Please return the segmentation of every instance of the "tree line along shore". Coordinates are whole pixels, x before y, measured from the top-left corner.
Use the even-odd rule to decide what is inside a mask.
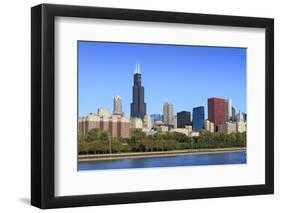
[[[154,152],[165,152],[181,150],[195,150],[227,148],[241,148],[246,147],[246,132],[240,133],[240,132],[228,134],[219,132],[200,131],[199,136],[194,137],[186,136],[185,134],[176,132],[158,132],[153,135],[147,135],[139,129],[134,130],[131,138],[114,138],[109,135],[109,133],[100,129],[91,129],[87,134],[79,134],[78,145],[78,155],[93,155],[116,154],[143,153],[150,152],[151,154]]]

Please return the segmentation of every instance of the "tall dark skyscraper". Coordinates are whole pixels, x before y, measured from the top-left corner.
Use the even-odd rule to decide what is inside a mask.
[[[192,124],[193,126],[193,130],[198,131],[204,128],[204,124],[205,116],[204,107],[202,106],[194,108],[193,109],[193,120]]]
[[[190,112],[184,111],[180,111],[182,112],[178,112],[177,115],[177,128],[185,128],[185,126],[190,125],[192,124],[191,120],[191,116]]]
[[[134,76],[133,95],[132,99],[133,99],[132,103],[131,104],[131,117],[135,117],[143,119],[146,114],[146,104],[144,101],[144,88],[141,84],[141,77],[139,61],[136,66],[136,68]]]

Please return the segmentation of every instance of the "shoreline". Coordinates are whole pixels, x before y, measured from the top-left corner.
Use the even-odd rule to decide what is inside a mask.
[[[146,152],[135,152],[127,153],[105,154],[100,154],[94,155],[96,154],[84,155],[78,155],[78,163],[87,162],[105,161],[114,160],[132,159],[143,158],[149,158],[166,157],[179,156],[186,155],[190,155],[211,154],[215,154],[231,152],[237,152],[246,151],[246,147],[233,147],[231,148],[225,148],[195,149],[178,150],[168,151]]]

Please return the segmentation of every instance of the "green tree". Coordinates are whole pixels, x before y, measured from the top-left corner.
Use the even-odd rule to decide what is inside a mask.
[[[85,142],[86,140],[86,135],[81,133],[78,133],[78,143]]]
[[[132,141],[136,149],[136,151],[141,151],[141,152],[145,151],[145,144],[144,146],[143,141],[146,137],[146,135],[141,129],[137,129],[135,130],[134,130],[132,138]]]
[[[100,135],[99,139],[103,141],[108,141],[109,139],[109,133],[105,131],[101,131],[100,134]]]
[[[79,142],[78,145],[78,153],[81,154],[88,154],[89,152],[89,146],[88,145],[90,144],[83,142]]]
[[[90,129],[86,135],[86,141],[89,142],[95,141],[99,140],[101,132],[101,130],[97,128],[92,128],[94,129]]]
[[[188,136],[186,136],[186,135],[182,133],[174,132],[173,137],[169,139],[173,139],[179,142],[180,143],[182,143],[187,142],[188,138],[187,140]]]

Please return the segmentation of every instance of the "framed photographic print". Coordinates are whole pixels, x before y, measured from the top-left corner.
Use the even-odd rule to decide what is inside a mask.
[[[51,208],[98,205],[161,201],[248,195],[271,194],[274,190],[274,20],[269,18],[243,17],[140,10],[43,4],[31,8],[31,78],[32,99],[31,182],[31,204],[41,208]]]

